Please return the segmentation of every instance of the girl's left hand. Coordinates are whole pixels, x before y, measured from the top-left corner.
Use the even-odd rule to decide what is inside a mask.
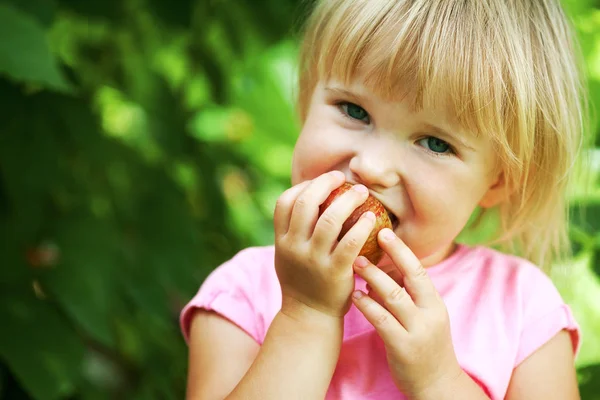
[[[367,282],[371,289],[369,295],[357,290],[353,295],[353,301],[357,308],[375,328],[385,345],[389,367],[396,386],[410,399],[427,398],[427,393],[445,392],[443,388],[456,382],[463,373],[458,363],[451,338],[449,317],[444,303],[421,263],[408,247],[389,228],[379,232],[379,244],[388,255],[398,270],[391,274],[400,273],[402,284],[398,283],[387,274],[363,257],[357,258],[354,267],[355,272]]]

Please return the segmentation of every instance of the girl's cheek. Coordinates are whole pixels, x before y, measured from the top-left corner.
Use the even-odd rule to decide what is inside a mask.
[[[456,202],[459,191],[454,184],[451,176],[440,171],[436,172],[425,169],[416,168],[413,175],[409,178],[411,182],[407,186],[407,190],[416,213],[433,220],[445,219],[445,216],[449,208],[453,208],[457,206]]]
[[[298,183],[305,180],[313,179],[322,174],[343,164],[343,153],[328,143],[328,139],[322,141],[311,138],[303,137],[297,144],[295,149],[292,170],[292,177],[294,182]]]

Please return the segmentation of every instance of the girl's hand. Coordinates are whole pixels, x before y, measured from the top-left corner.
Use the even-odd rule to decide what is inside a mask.
[[[458,363],[451,338],[449,318],[445,305],[425,270],[418,259],[406,245],[389,229],[382,229],[378,236],[378,241],[385,252],[389,255],[397,270],[390,273],[401,277],[399,284],[387,274],[363,257],[357,258],[354,269],[367,283],[371,289],[368,295],[359,291],[355,292],[352,297],[355,305],[374,327],[385,344],[388,362],[394,382],[401,391],[411,399],[427,398],[426,393],[436,392],[441,388],[454,383],[463,373]]]
[[[365,202],[368,196],[368,190],[362,185],[355,185],[355,190],[350,190],[338,198],[319,216],[319,207],[334,190],[345,182],[344,174],[338,171],[334,171],[293,187],[282,194],[278,200],[274,215],[275,245],[275,268],[281,286],[283,299],[281,312],[294,314],[316,311],[320,313],[338,318],[343,317],[350,307],[350,296],[354,288],[354,278],[352,265],[374,226],[375,217],[372,212],[365,213],[338,243],[338,237],[344,222],[358,206]]]

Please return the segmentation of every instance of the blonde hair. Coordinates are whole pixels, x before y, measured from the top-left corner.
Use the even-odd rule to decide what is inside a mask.
[[[586,127],[585,81],[579,69],[582,65],[574,34],[557,0],[326,0],[318,2],[307,22],[301,49],[298,104],[301,121],[305,119],[313,91],[319,81],[333,79],[348,83],[365,76],[363,83],[381,97],[391,99],[410,94],[416,109],[444,104],[453,114],[462,128],[479,135],[488,135],[500,157],[500,167],[511,193],[499,207],[500,231],[494,242],[504,249],[520,255],[544,267],[568,254],[568,208],[565,195]]]

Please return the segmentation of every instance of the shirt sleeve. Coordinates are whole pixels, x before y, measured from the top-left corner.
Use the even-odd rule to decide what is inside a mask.
[[[254,294],[253,280],[248,267],[257,262],[251,251],[247,249],[241,251],[232,258],[212,271],[202,284],[196,295],[185,305],[180,314],[180,327],[185,340],[189,342],[190,325],[195,310],[202,309],[213,311],[232,322],[246,332],[259,343],[260,339],[258,324],[258,311],[253,301],[256,298]]]
[[[563,300],[550,278],[539,269],[534,267],[522,282],[524,290],[523,319],[520,341],[515,364],[517,366],[561,331],[567,329],[571,338],[574,354],[578,354],[581,342],[581,333],[580,328],[574,317],[571,308]]]

